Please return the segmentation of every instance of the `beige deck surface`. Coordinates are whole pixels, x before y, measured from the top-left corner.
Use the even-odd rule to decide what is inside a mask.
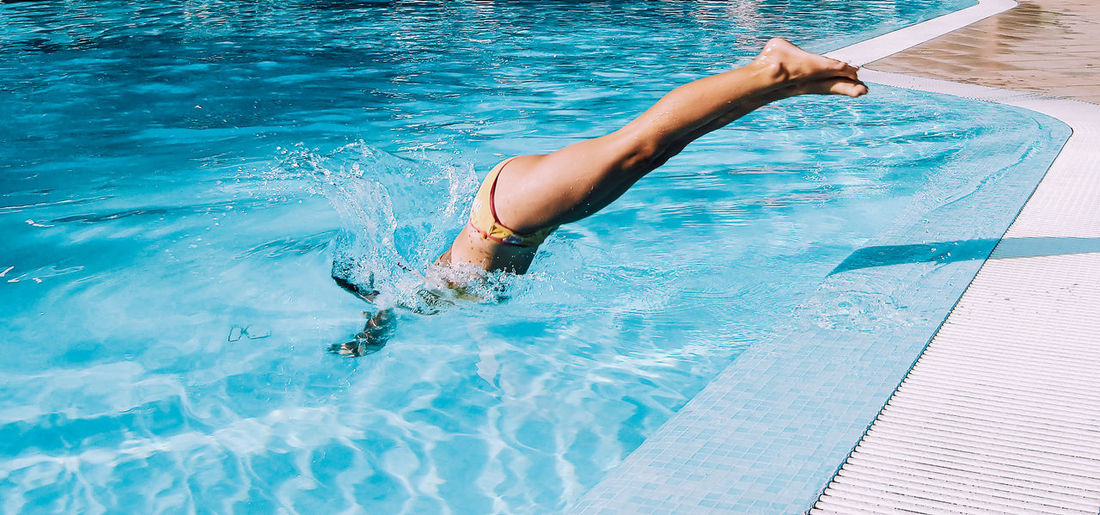
[[[1023,91],[1029,91],[1100,104],[1100,0],[1021,0],[1018,7],[868,65],[872,69]]]

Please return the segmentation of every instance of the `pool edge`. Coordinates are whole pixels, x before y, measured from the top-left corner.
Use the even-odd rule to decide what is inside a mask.
[[[1018,107],[1050,116],[1068,125],[1072,132],[1036,189],[1037,192],[1049,183],[1052,172],[1089,162],[1087,147],[1100,148],[1097,124],[1088,120],[1090,112],[1095,119],[1099,119],[1100,106],[1034,94],[875,71],[865,69],[867,81],[911,89],[931,91]],[[1010,0],[983,0],[977,5],[839,49],[826,55],[861,65],[901,51],[1010,9],[1018,4]],[[679,493],[693,485],[679,481],[680,492],[658,500],[652,495],[647,499],[620,491],[612,493],[600,487],[612,477],[609,475],[572,507],[574,512],[588,513],[639,512],[663,512],[687,510],[726,511],[735,507],[724,503],[721,495],[692,492],[700,502],[682,504]],[[709,474],[707,469],[722,465],[706,458],[722,454],[722,449],[713,449],[709,455],[679,456],[682,466],[669,466],[675,453],[666,453],[658,449],[646,449],[646,460],[672,475],[705,477]],[[690,423],[694,415],[680,417],[679,413],[661,428],[665,440],[688,436],[677,430],[673,421]],[[617,487],[628,486],[640,492],[656,493],[652,482],[638,481],[636,477],[618,483]],[[792,508],[781,503],[762,502],[746,506],[758,512]],[[1010,225],[1009,233],[1034,199],[1034,191]],[[816,489],[818,499],[829,483],[831,476],[821,476]],[[621,478],[626,468],[634,466],[629,458],[615,471]],[[712,490],[731,490],[740,486],[723,484]],[[874,423],[875,417],[865,418],[864,433]],[[970,280],[963,296],[969,295],[977,275]],[[953,307],[939,324],[940,329],[954,311]],[[785,486],[776,484],[774,490],[777,494],[785,490]],[[835,465],[833,477],[848,459]],[[812,500],[800,510],[810,510],[813,504]],[[933,339],[940,333],[938,328],[928,339]],[[987,261],[983,261],[977,273],[981,273]],[[707,406],[695,406],[696,410],[706,410]],[[730,463],[728,455],[719,462]],[[722,379],[722,373],[708,387]],[[759,442],[765,447],[772,442]],[[631,505],[621,504],[626,499]],[[736,509],[746,509],[744,504]]]
[[[1039,94],[866,69],[865,79],[880,84],[963,97],[1026,109],[1055,118],[1073,130],[1040,183],[894,393],[818,497],[811,512],[826,513],[888,509],[1029,511],[1052,508],[1094,513],[1100,509],[1100,475],[1078,478],[1080,471],[1100,468],[1100,448],[1079,445],[1069,459],[1052,452],[1035,455],[1032,445],[1012,441],[1028,438],[1044,447],[1064,448],[1064,441],[1100,431],[1100,405],[1081,404],[1079,390],[1100,396],[1100,380],[1084,380],[1100,358],[1100,354],[1082,335],[1100,332],[1087,315],[1100,309],[1100,290],[1073,291],[1078,284],[1100,284],[1100,211],[1073,209],[1081,200],[1100,198],[1100,174],[1089,172],[1100,169],[1100,105]],[[907,423],[899,420],[915,412],[934,417],[952,417],[955,421],[929,420],[914,439],[935,438],[963,456],[947,455],[927,448],[927,443],[886,441]],[[997,409],[1025,414],[1025,421],[987,410],[992,400],[1004,396],[1028,396],[1034,392],[1013,383],[1059,385],[1062,391],[1044,393],[1037,399],[996,400]],[[1031,354],[1032,348],[1047,345],[1070,349],[1069,362],[1053,367],[1043,358]],[[1007,462],[1024,462],[1043,471],[1039,474],[1006,474]],[[918,461],[926,468],[899,478],[891,470],[910,468]],[[966,387],[967,400],[937,403],[956,396],[960,385]],[[958,358],[973,361],[964,371],[947,362]],[[1067,303],[1079,306],[1083,313],[1064,314]],[[868,488],[883,495],[877,499],[866,498]],[[1007,365],[998,356],[1020,356]],[[984,384],[971,384],[971,376],[981,377]],[[875,456],[875,465],[866,466],[866,456]],[[1072,384],[1058,379],[1066,376],[1074,378]],[[961,440],[948,435],[966,434]],[[887,490],[878,481],[890,482]],[[965,455],[984,457],[975,461]]]

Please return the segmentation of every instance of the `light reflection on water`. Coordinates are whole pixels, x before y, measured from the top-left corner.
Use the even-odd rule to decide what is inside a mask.
[[[414,303],[422,272],[460,228],[479,176],[507,154],[543,152],[614,129],[678,83],[734,66],[774,33],[825,48],[864,30],[882,30],[950,7],[937,2],[868,2],[864,11],[840,2],[597,2],[559,6],[482,2],[202,2],[133,4],[71,1],[0,5],[0,150],[0,281],[5,359],[0,365],[0,493],[4,510],[271,510],[328,511],[361,506],[372,512],[560,511],[592,485],[748,345],[772,333],[816,284],[948,167],[1003,168],[1024,159],[1034,126],[1014,112],[883,88],[861,100],[801,99],[770,107],[694,145],[601,214],[555,233],[527,277],[510,278],[505,302],[461,302],[430,317],[401,309],[391,345],[363,359],[343,360],[323,350],[359,331],[371,306],[337,288],[328,277],[335,257],[403,303]]]

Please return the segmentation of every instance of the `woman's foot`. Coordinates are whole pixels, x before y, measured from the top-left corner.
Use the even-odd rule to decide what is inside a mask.
[[[763,67],[773,76],[784,96],[793,96],[801,94],[836,94],[857,97],[867,93],[868,89],[858,78],[858,68],[836,60],[808,52],[780,38],[774,38],[769,41],[753,63]]]

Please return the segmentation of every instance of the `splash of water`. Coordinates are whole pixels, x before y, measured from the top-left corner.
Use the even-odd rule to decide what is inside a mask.
[[[414,159],[398,156],[358,141],[324,153],[300,145],[285,152],[279,168],[294,171],[328,199],[344,223],[335,246],[333,274],[364,292],[376,291],[375,305],[379,308],[402,306],[419,311],[435,300],[425,297],[426,279],[422,272],[429,268],[463,224],[468,206],[477,187],[477,178],[472,167],[439,162],[426,157]]]

